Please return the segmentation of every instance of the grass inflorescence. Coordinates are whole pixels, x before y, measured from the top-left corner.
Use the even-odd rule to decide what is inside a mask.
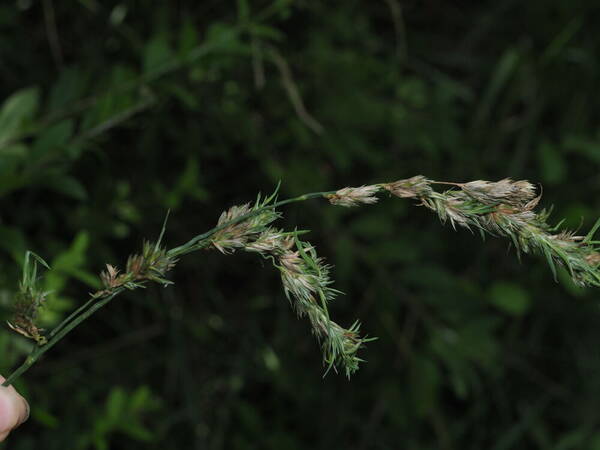
[[[38,263],[49,269],[48,265],[41,257],[30,251],[26,251],[23,265],[22,278],[19,284],[19,289],[14,298],[12,319],[8,323],[9,327],[14,331],[26,337],[35,341],[39,345],[43,345],[47,343],[47,338],[42,334],[44,330],[36,324],[39,311],[44,304],[49,293],[38,288]]]
[[[145,242],[141,253],[130,256],[123,272],[109,263],[100,276],[103,288],[92,294],[90,299],[46,336],[36,323],[37,313],[47,295],[36,287],[38,262],[47,267],[43,259],[30,252],[26,253],[22,279],[14,304],[14,315],[9,324],[12,329],[33,340],[38,344],[24,364],[11,374],[4,385],[9,384],[36,362],[38,358],[73,329],[126,289],[133,290],[153,281],[167,287],[171,283],[165,276],[177,263],[177,258],[197,250],[217,250],[224,254],[231,254],[238,250],[256,253],[270,261],[280,274],[284,293],[299,317],[307,317],[313,333],[320,342],[326,371],[342,369],[349,378],[363,361],[357,354],[365,343],[374,339],[361,336],[358,320],[346,329],[330,318],[329,305],[340,292],[334,288],[331,273],[332,268],[317,253],[314,245],[301,239],[307,230],[286,231],[272,225],[283,214],[276,209],[286,204],[317,198],[327,198],[332,205],[347,207],[372,204],[378,201],[378,195],[387,194],[405,199],[411,199],[437,214],[442,223],[450,223],[454,229],[460,227],[486,234],[507,238],[516,249],[518,255],[531,253],[543,255],[555,277],[558,265],[566,268],[574,282],[580,286],[600,287],[600,252],[594,236],[600,227],[600,218],[585,237],[560,229],[561,223],[555,226],[548,224],[550,210],[535,211],[541,198],[534,185],[526,181],[514,181],[508,178],[495,182],[477,180],[466,183],[437,182],[420,175],[394,182],[343,188],[336,191],[312,193],[281,201],[277,200],[277,190],[269,197],[258,196],[256,202],[231,207],[222,213],[213,229],[196,236],[186,243],[169,250],[162,246],[166,222],[156,243]],[[450,189],[440,192],[433,188],[439,185],[450,185]]]

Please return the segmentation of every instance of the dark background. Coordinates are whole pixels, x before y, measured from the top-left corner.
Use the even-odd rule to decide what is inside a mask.
[[[585,234],[597,218],[600,205],[600,65],[600,12],[596,1],[309,1],[62,1],[6,0],[0,7],[0,160],[0,300],[6,307],[17,287],[23,253],[29,248],[47,259],[54,269],[41,281],[52,293],[42,317],[49,328],[99,286],[96,275],[107,262],[119,265],[148,238],[156,239],[167,209],[172,210],[165,241],[173,247],[212,227],[223,209],[271,191],[281,179],[281,197],[405,178],[418,174],[445,181],[524,179],[544,185],[542,207],[556,206],[552,218]],[[319,349],[305,320],[297,320],[286,301],[276,272],[254,255],[205,252],[184,256],[171,276],[176,285],[165,289],[155,286],[122,295],[62,341],[16,384],[33,406],[31,420],[12,435],[4,448],[12,449],[461,449],[600,449],[600,314],[597,291],[575,288],[562,273],[557,284],[542,258],[525,256],[520,264],[505,240],[478,236],[442,226],[433,214],[409,200],[386,199],[375,205],[347,211],[318,200],[286,207],[282,226],[313,229],[307,237],[334,266],[335,287],[345,292],[329,309],[345,327],[360,317],[364,332],[379,338],[360,353],[368,361],[352,379],[324,373]],[[31,344],[4,329],[0,334],[0,372],[7,376],[23,358]]]

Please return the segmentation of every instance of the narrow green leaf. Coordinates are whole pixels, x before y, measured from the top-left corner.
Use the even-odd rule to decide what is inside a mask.
[[[555,227],[553,227],[549,230],[552,232],[556,232],[562,226],[566,219],[563,218],[563,219],[558,222]]]
[[[583,241],[584,243],[588,244],[592,242],[593,237],[597,231],[600,227],[600,218],[598,218],[594,225],[587,235]]]
[[[493,106],[499,96],[500,93],[516,70],[519,64],[520,56],[518,52],[513,48],[509,48],[502,56],[495,68],[490,81],[475,115],[474,125],[478,126],[482,124],[488,119]]]
[[[541,248],[542,248],[543,253],[550,267],[553,274],[554,280],[557,281],[557,272],[553,258],[551,253],[546,244],[542,244]]]
[[[281,180],[279,180],[273,193],[266,199],[265,200],[264,204],[266,205],[272,202],[272,201],[276,201],[277,195],[280,189],[281,184]]]
[[[50,267],[46,261],[41,257],[35,253],[31,251],[27,251],[27,254],[32,256],[33,257],[43,266],[47,269],[50,270]]]
[[[155,251],[158,251],[165,233],[168,220],[170,213],[170,209],[168,209],[162,226],[161,232],[157,241],[155,245]]]

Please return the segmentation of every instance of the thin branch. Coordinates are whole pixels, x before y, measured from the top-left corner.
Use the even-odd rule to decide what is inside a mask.
[[[259,40],[253,35],[251,36],[252,56],[252,64],[254,77],[255,87],[258,91],[264,88],[266,80],[265,79],[265,75],[264,62],[262,53],[262,49]]]
[[[310,129],[317,134],[322,134],[325,128],[307,111],[297,86],[295,82],[290,68],[287,62],[277,50],[271,49],[269,53],[272,59],[279,71],[282,84],[287,93],[291,103],[299,119]]]
[[[44,13],[45,25],[49,44],[54,61],[58,68],[62,69],[64,61],[56,24],[53,0],[43,0],[42,2]]]
[[[385,0],[385,2],[389,8],[391,13],[394,30],[396,45],[396,53],[402,60],[406,59],[408,53],[407,44],[406,29],[403,16],[401,4],[398,0]]]
[[[153,96],[113,116],[107,120],[84,132],[74,138],[74,141],[78,141],[93,138],[117,126],[130,119],[130,118],[147,109],[155,103],[155,99]]]

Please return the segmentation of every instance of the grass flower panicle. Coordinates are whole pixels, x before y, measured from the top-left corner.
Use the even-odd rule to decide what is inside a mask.
[[[165,286],[173,283],[166,278],[166,273],[174,267],[177,260],[169,256],[166,250],[160,247],[160,243],[153,243],[146,241],[143,245],[143,250],[141,255],[135,254],[128,257],[125,272],[121,274],[118,268],[110,264],[106,264],[106,270],[100,273],[100,278],[104,289],[92,294],[92,298],[100,298],[111,294],[116,290],[122,287],[132,290],[142,286],[145,281],[153,281]]]
[[[334,205],[348,207],[375,203],[379,192],[387,192],[396,197],[413,199],[438,215],[441,222],[495,236],[507,238],[516,249],[518,255],[530,253],[543,255],[556,279],[557,266],[563,266],[577,285],[600,287],[600,252],[594,237],[600,226],[600,218],[585,237],[548,224],[550,210],[534,211],[541,199],[534,185],[524,180],[516,181],[506,178],[496,182],[478,180],[466,183],[438,182],[419,176],[387,183],[340,189],[336,191],[310,193],[281,201],[277,200],[277,190],[269,197],[258,197],[255,203],[232,207],[222,213],[214,228],[173,249],[167,250],[160,245],[166,229],[166,218],[157,243],[145,242],[141,254],[128,257],[125,272],[121,273],[115,266],[107,264],[100,276],[104,288],[91,295],[88,301],[70,315],[47,335],[34,322],[47,294],[37,289],[37,262],[49,268],[41,258],[30,252],[26,253],[22,279],[14,303],[14,313],[9,325],[13,330],[36,341],[38,345],[22,365],[11,374],[3,385],[8,386],[73,329],[126,289],[136,289],[151,281],[167,286],[172,283],[164,277],[177,263],[177,257],[202,249],[213,248],[225,254],[241,250],[256,253],[271,261],[280,274],[285,295],[298,315],[309,319],[313,333],[321,344],[323,359],[328,371],[343,369],[348,377],[357,370],[362,359],[356,354],[372,338],[360,337],[360,324],[356,322],[346,330],[330,318],[328,305],[340,292],[332,287],[331,268],[317,253],[313,245],[298,238],[308,231],[285,231],[271,226],[281,215],[277,208],[290,203],[316,198],[324,198]],[[451,189],[439,192],[432,187],[439,184],[452,185]]]
[[[600,227],[600,219],[586,237],[577,237],[567,231],[556,232],[559,226],[553,227],[548,224],[549,211],[543,210],[538,214],[534,210],[542,197],[536,193],[535,187],[527,181],[514,181],[508,178],[495,182],[479,180],[467,183],[440,183],[455,185],[459,190],[449,190],[440,193],[428,188],[437,182],[427,180],[423,177],[414,177],[407,180],[402,180],[392,183],[392,187],[385,187],[392,192],[400,190],[400,196],[418,198],[424,206],[436,212],[442,223],[449,221],[454,228],[458,225],[468,229],[477,229],[482,233],[509,238],[518,253],[536,253],[544,255],[556,279],[556,266],[566,267],[576,285],[585,286],[600,287],[600,257],[596,246],[598,242],[592,240],[595,233]],[[414,179],[419,179],[420,189],[418,193],[410,187],[415,185]]]
[[[267,230],[269,224],[281,217],[280,213],[270,208],[265,208],[276,196],[276,191],[273,195],[262,200],[260,194],[252,207],[250,203],[242,205],[233,206],[222,213],[218,220],[216,230],[210,240],[210,245],[225,254],[234,252],[237,249],[245,248],[250,241],[256,240],[257,236]]]
[[[330,276],[331,266],[325,263],[325,260],[317,255],[315,247],[310,243],[299,240],[298,236],[303,233],[298,231],[288,232],[269,228],[264,231],[252,242],[248,242],[244,249],[250,252],[257,252],[265,258],[270,259],[275,267],[279,270],[285,295],[299,317],[308,317],[313,333],[321,344],[324,363],[328,370],[332,369],[336,371],[340,368],[344,369],[348,377],[357,370],[361,359],[356,355],[358,350],[371,339],[360,337],[358,322],[347,330],[338,324],[329,317],[328,304],[341,292],[331,287],[332,283]]]

